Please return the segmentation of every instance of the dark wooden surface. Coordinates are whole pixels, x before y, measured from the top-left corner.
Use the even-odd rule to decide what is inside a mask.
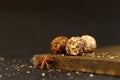
[[[90,53],[86,53],[85,55],[81,56],[70,56],[54,55],[49,55],[50,56],[54,59],[54,61],[50,63],[47,64],[52,65],[51,69],[52,68],[59,69],[72,70],[86,72],[101,74],[103,74],[115,76],[120,76],[120,66],[119,68],[120,64],[120,47],[118,46],[114,47],[116,48],[112,47],[102,49],[98,49],[94,52]],[[41,55],[35,55],[34,58],[34,65],[37,66],[42,61],[43,57],[44,55],[44,57],[47,56],[49,54],[43,54]]]
[[[85,73],[79,72],[68,70],[53,69],[47,70],[49,69],[41,70],[39,69],[34,67],[32,63],[30,61],[33,56],[34,55],[30,55],[28,56],[9,56],[3,57],[5,56],[0,56],[0,80],[120,80],[120,77],[109,76],[107,75],[102,75],[90,73]],[[114,52],[114,51],[118,50],[117,48],[119,47],[111,47],[113,48],[108,48],[109,50]],[[105,51],[107,50],[108,52],[107,48],[103,48],[105,49],[100,49],[100,51]]]

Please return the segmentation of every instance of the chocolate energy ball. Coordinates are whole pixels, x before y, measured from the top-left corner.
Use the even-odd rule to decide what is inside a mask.
[[[53,51],[53,53],[58,54],[65,54],[66,53],[65,49],[66,45],[66,40],[67,42],[68,38],[64,36],[59,36],[55,38],[51,41],[50,46],[51,44],[51,51]]]
[[[96,50],[97,44],[96,46],[96,41],[92,36],[88,35],[84,35],[80,37],[85,40],[87,44],[85,47],[85,52],[90,52],[94,51],[95,48]]]
[[[80,37],[78,36],[76,37],[71,37],[66,43],[66,53],[69,55],[80,55],[84,52],[84,48],[86,45],[86,41]]]

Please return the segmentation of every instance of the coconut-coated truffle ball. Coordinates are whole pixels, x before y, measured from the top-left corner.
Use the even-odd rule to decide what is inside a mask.
[[[66,43],[66,53],[69,55],[79,55],[83,53],[84,52],[84,48],[86,45],[86,44],[85,40],[81,38],[78,36],[76,37],[71,37]]]
[[[87,44],[86,44],[85,48],[85,52],[90,52],[94,51],[95,48],[96,50],[97,44],[96,46],[96,41],[92,36],[88,35],[84,35],[80,37],[85,40]]]
[[[56,54],[65,54],[66,53],[65,49],[66,45],[66,40],[67,42],[68,38],[64,36],[59,36],[57,37],[52,40],[50,44],[51,46],[51,51]]]

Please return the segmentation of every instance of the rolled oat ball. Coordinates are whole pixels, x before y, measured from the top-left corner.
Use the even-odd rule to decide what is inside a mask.
[[[80,37],[85,40],[87,44],[86,44],[85,48],[85,52],[90,52],[94,51],[95,48],[96,50],[97,44],[96,46],[96,41],[92,36],[88,35],[84,35]]]
[[[86,45],[86,41],[80,37],[78,36],[76,37],[71,37],[66,43],[66,53],[69,55],[79,55],[83,53],[84,52],[84,48]]]
[[[55,38],[51,41],[50,46],[51,44],[51,51],[53,51],[53,53],[58,54],[65,54],[66,53],[65,49],[66,45],[66,40],[67,42],[68,38],[64,36],[59,36]]]

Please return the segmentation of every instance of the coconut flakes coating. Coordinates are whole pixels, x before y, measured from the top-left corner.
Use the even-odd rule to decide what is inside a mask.
[[[86,44],[85,40],[84,40],[78,36],[76,37],[71,37],[66,43],[66,53],[69,55],[78,55],[83,53],[84,52],[84,48],[86,45]]]
[[[96,41],[92,36],[88,35],[84,35],[80,37],[85,40],[87,44],[86,44],[85,48],[85,52],[90,52],[94,51],[95,48],[96,50],[97,44],[96,46]]]

